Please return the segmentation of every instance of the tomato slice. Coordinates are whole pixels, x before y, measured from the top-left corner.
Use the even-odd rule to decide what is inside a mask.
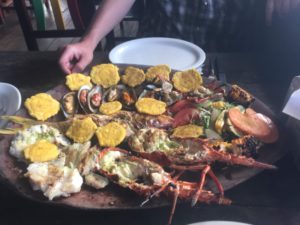
[[[278,131],[274,123],[267,117],[261,114],[257,113],[252,109],[248,108],[243,114],[238,108],[231,108],[228,112],[228,116],[233,125],[244,133],[252,135],[256,137],[260,140],[266,143],[270,143],[275,142],[278,138]]]
[[[195,108],[191,108],[185,108],[175,114],[177,115],[174,116],[173,127],[174,128],[180,126],[189,124],[194,120],[199,119],[199,110]]]
[[[255,115],[267,123],[271,131],[271,132],[267,137],[263,137],[262,140],[263,142],[268,143],[273,143],[277,141],[279,137],[279,133],[277,127],[273,121],[268,117],[260,113],[258,113]]]

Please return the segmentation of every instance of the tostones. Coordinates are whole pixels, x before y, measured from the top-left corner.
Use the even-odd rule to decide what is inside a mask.
[[[118,83],[120,79],[119,72],[119,68],[116,66],[112,64],[99,64],[101,65],[94,66],[91,71],[91,73],[90,75],[93,83],[103,86],[105,88],[107,88],[117,84]]]
[[[191,124],[186,125],[180,126],[174,129],[172,136],[178,138],[196,138],[202,135],[203,135],[203,128],[204,127]]]
[[[160,80],[160,79],[168,81],[170,80],[170,74],[171,70],[169,66],[167,65],[156,65],[158,66],[154,66],[147,69],[146,76],[146,80],[150,82],[152,82],[158,79]]]
[[[138,112],[147,114],[152,115],[158,115],[163,114],[166,110],[166,103],[155,99],[153,98],[140,98],[136,103],[135,105]]]
[[[99,110],[102,114],[109,115],[119,112],[122,108],[122,104],[118,101],[114,101],[112,102],[108,102],[104,103],[100,106]]]
[[[123,83],[131,87],[133,87],[137,86],[141,84],[145,81],[145,74],[143,70],[135,67],[130,66],[125,69],[125,76],[124,74],[121,78]]]
[[[124,139],[126,135],[126,129],[120,123],[116,122],[111,122],[106,125],[102,127],[99,127],[96,132],[96,135],[98,139],[99,145],[105,147],[114,147],[120,144]]]
[[[202,85],[202,78],[200,74],[197,70],[193,69],[189,69],[191,70],[188,70],[180,72],[176,72],[173,76],[172,80],[175,88],[180,91],[184,93],[196,90]]]
[[[70,90],[75,91],[79,90],[81,86],[86,85],[92,87],[91,78],[90,76],[87,76],[83,74],[79,73],[74,73],[66,76],[66,84],[69,88]]]
[[[80,119],[74,119],[71,125],[68,129],[66,133],[67,136],[76,142],[80,143],[84,143],[90,140],[93,136],[97,128],[97,126],[90,117],[86,117],[88,118]]]
[[[55,115],[59,112],[60,106],[59,102],[50,95],[45,93],[40,93],[26,99],[25,103],[25,107],[26,107],[30,115],[37,119],[38,120],[44,121],[51,117]]]
[[[44,162],[56,159],[58,157],[59,153],[58,147],[54,144],[46,140],[40,140],[35,143],[27,147],[24,151],[24,155],[26,159],[32,162]]]

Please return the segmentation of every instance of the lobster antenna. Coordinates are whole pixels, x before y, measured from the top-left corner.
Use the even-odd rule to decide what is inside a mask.
[[[140,205],[140,207],[142,207],[147,203],[154,197],[158,195],[160,193],[165,190],[167,186],[176,187],[176,186],[172,181],[175,181],[176,182],[179,178],[184,172],[185,171],[181,171],[175,176],[171,182],[166,182],[163,186],[153,193],[146,198]]]

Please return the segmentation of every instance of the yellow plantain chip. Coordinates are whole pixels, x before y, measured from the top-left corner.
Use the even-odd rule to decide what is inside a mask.
[[[104,103],[100,106],[99,110],[102,114],[109,115],[119,112],[122,108],[122,104],[118,101],[114,101],[112,102],[108,102]]]
[[[40,93],[26,99],[25,103],[25,107],[26,107],[30,115],[37,119],[38,120],[44,121],[51,117],[55,115],[59,112],[60,106],[59,102],[53,98],[52,97],[51,95],[44,93]]]
[[[93,136],[97,128],[97,126],[90,117],[86,117],[88,118],[80,119],[74,119],[74,120],[71,125],[68,129],[66,133],[67,136],[76,142],[80,143],[84,143],[90,140]]]
[[[200,74],[197,70],[193,69],[189,69],[191,70],[188,70],[180,72],[176,72],[173,76],[172,80],[175,88],[180,91],[184,93],[192,91],[197,90],[202,83],[202,78]]]
[[[59,153],[58,147],[54,144],[46,140],[39,140],[41,141],[37,141],[36,143],[29,146],[24,150],[24,155],[26,159],[31,161],[32,162],[44,162],[56,159],[58,157]]]
[[[186,125],[180,126],[174,129],[172,136],[174,137],[181,138],[196,138],[203,134],[203,128],[204,127],[195,125],[191,124],[188,124],[190,125]]]
[[[119,72],[119,68],[116,66],[112,64],[99,64],[101,65],[94,66],[91,71],[91,73],[90,75],[93,83],[103,86],[105,88],[107,88],[117,84],[118,83],[120,79]]]
[[[96,132],[96,135],[98,139],[100,146],[107,147],[114,147],[120,144],[124,139],[126,135],[126,130],[120,123],[116,122],[111,122],[106,125],[102,127],[99,127]]]
[[[69,88],[70,90],[75,91],[79,90],[81,86],[86,85],[92,87],[91,78],[90,76],[87,76],[83,74],[79,73],[73,73],[66,76],[66,84]]]
[[[135,105],[138,112],[147,114],[152,115],[158,115],[163,114],[166,110],[166,103],[163,102],[155,99],[153,98],[140,98],[136,103]]]
[[[125,68],[125,75],[121,77],[123,83],[126,84],[131,87],[134,87],[139,85],[145,81],[145,74],[143,70],[135,67],[130,67],[132,66]]]
[[[150,82],[154,81],[156,78],[165,80],[169,81],[170,79],[170,74],[171,70],[169,66],[167,65],[156,65],[158,66],[149,67],[146,73],[146,80]]]

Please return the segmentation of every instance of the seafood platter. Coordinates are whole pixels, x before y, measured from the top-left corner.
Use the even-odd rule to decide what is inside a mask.
[[[235,199],[227,199],[225,191],[248,179],[264,169],[276,170],[275,162],[284,154],[281,146],[283,139],[270,109],[240,86],[225,84],[203,77],[197,70],[175,71],[171,70],[168,65],[145,66],[129,65],[100,64],[93,67],[88,75],[76,73],[67,75],[64,83],[45,93],[39,93],[24,100],[24,107],[15,115],[5,115],[0,118],[11,123],[1,131],[0,172],[3,180],[25,196],[38,201],[87,209],[119,209],[156,207],[170,205],[172,216],[177,202],[189,202],[192,206],[200,204],[220,204],[229,205]]]

